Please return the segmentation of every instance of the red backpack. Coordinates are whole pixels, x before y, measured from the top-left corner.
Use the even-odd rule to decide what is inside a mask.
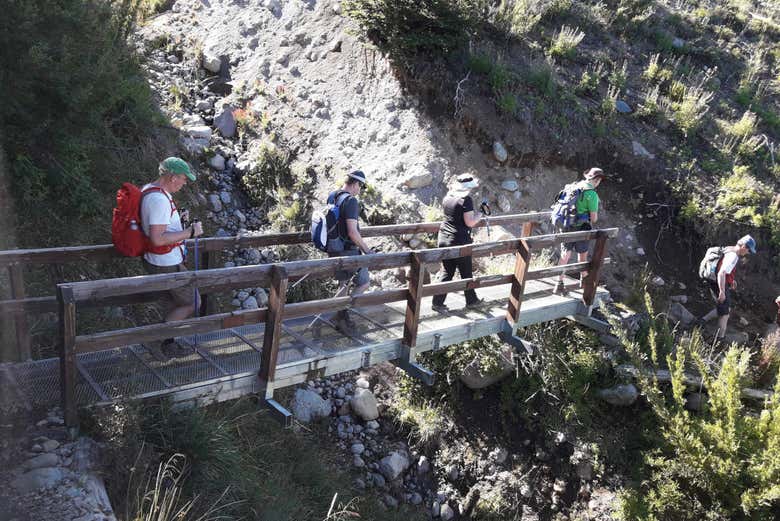
[[[125,256],[134,257],[140,256],[147,252],[158,254],[166,254],[182,244],[180,243],[156,247],[152,246],[150,240],[143,232],[140,213],[142,197],[147,194],[153,192],[160,192],[166,195],[171,205],[171,216],[177,210],[172,200],[161,188],[153,186],[143,190],[130,183],[123,183],[121,188],[117,192],[117,205],[113,211],[112,230],[112,241],[116,250]]]

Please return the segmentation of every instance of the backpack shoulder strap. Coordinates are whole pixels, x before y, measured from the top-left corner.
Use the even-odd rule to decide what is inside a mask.
[[[142,191],[142,201],[143,197],[150,193],[158,192],[163,194],[169,202],[171,206],[171,217],[176,210],[176,208],[172,198],[168,196],[167,192],[164,191],[161,187],[155,186],[151,186]]]

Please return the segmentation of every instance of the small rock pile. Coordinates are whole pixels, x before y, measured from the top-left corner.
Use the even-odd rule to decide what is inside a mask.
[[[7,502],[10,506],[9,521],[16,519],[41,519],[81,521],[116,521],[103,481],[99,474],[99,447],[91,438],[81,437],[72,442],[68,442],[63,420],[58,411],[51,411],[48,416],[29,428],[25,434],[14,438],[11,442],[16,446],[4,452],[10,460],[3,461],[3,467],[9,470],[0,473],[0,505]],[[6,439],[4,445],[10,442]]]

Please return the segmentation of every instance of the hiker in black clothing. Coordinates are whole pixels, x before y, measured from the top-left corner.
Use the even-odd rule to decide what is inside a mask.
[[[328,204],[337,204],[340,209],[338,224],[338,238],[328,240],[327,250],[329,257],[349,256],[374,253],[372,249],[367,245],[360,234],[358,221],[360,210],[360,205],[356,197],[366,183],[366,175],[361,171],[357,170],[348,174],[341,188],[330,193],[328,197]],[[357,295],[363,293],[369,286],[369,273],[367,268],[363,267],[355,271],[341,270],[336,273],[336,278],[339,283],[339,287],[335,297],[339,297],[347,293],[349,289],[350,282],[355,282],[350,295]],[[336,315],[336,326],[342,331],[354,331],[356,325],[346,310],[340,310]]]
[[[477,181],[471,174],[463,174],[457,177],[457,183],[447,194],[442,203],[445,219],[441,224],[438,236],[438,247],[443,247],[472,244],[471,230],[480,220],[475,213],[473,200],[470,195],[471,190],[479,185]],[[438,278],[440,282],[451,281],[457,268],[461,279],[473,278],[471,256],[442,260],[443,270]],[[447,294],[433,296],[433,309],[439,312],[447,311],[447,307],[444,303]],[[481,302],[473,289],[466,289],[465,294],[467,307],[475,306]]]

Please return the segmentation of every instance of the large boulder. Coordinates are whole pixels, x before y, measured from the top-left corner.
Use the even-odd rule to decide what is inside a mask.
[[[431,171],[424,166],[418,165],[403,175],[401,179],[401,184],[411,189],[421,188],[430,185],[433,181],[433,175]]]
[[[639,390],[632,384],[620,384],[608,389],[599,390],[597,394],[603,400],[612,405],[619,406],[629,406],[636,402],[639,396]]]
[[[291,410],[294,416],[301,422],[308,423],[329,416],[332,408],[330,400],[326,400],[314,391],[302,389],[298,389],[295,393],[291,406]]]
[[[459,378],[464,384],[471,389],[481,389],[499,381],[515,371],[515,367],[513,361],[513,348],[510,346],[505,346],[502,350],[499,357],[499,369],[485,373],[480,368],[478,357],[475,357],[465,368]]]
[[[408,456],[404,452],[398,451],[393,451],[379,462],[379,470],[388,481],[393,481],[401,476],[410,466],[410,461]]]
[[[493,145],[493,151],[494,157],[497,161],[502,163],[506,161],[508,157],[508,153],[506,149],[502,143],[496,140]]]
[[[233,113],[236,108],[229,104],[222,104],[217,110],[213,121],[215,129],[225,138],[231,138],[235,136],[237,128],[237,124]]]
[[[369,421],[374,420],[379,417],[379,413],[376,399],[372,392],[366,389],[358,387],[350,401],[350,407],[355,414],[365,421]]]
[[[11,484],[22,495],[44,488],[52,488],[60,483],[64,479],[65,475],[62,469],[55,467],[46,467],[42,468],[36,468],[25,473],[14,480]]]
[[[684,307],[682,303],[678,302],[673,302],[669,307],[669,311],[668,313],[669,317],[672,322],[679,322],[686,326],[694,322],[696,318],[693,314]]]

